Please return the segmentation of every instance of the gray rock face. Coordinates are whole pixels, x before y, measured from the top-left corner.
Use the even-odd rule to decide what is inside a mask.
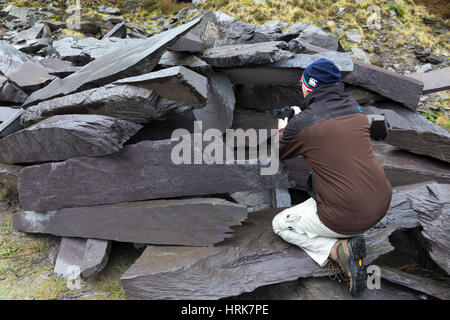
[[[248,65],[256,65],[272,63],[293,57],[293,54],[285,49],[287,49],[287,43],[280,41],[273,41],[269,42],[252,44],[232,45],[212,48],[205,50],[201,58],[214,67],[234,67]]]
[[[268,34],[264,31],[256,27],[239,21],[233,17],[222,12],[210,11],[204,11],[201,13],[202,21],[190,32],[199,37],[207,49],[208,48],[229,45],[272,41],[272,36]]]
[[[398,186],[433,180],[442,183],[450,183],[450,169],[448,165],[441,161],[425,157],[418,156],[381,142],[374,141],[372,143],[375,156],[382,166],[392,186]]]
[[[68,94],[76,90],[85,84],[94,82],[98,84],[108,83],[123,78],[144,74],[149,72],[155,67],[166,48],[172,44],[181,36],[193,27],[200,22],[200,17],[188,23],[154,36],[133,47],[125,47],[107,54],[91,62],[87,65],[77,72],[63,79],[58,79],[40,90],[36,91],[26,100],[24,105],[29,105],[61,95]]]
[[[7,136],[22,129],[23,129],[23,127],[20,123],[20,118],[23,113],[24,109],[17,109],[16,113],[11,116],[0,124],[0,138],[6,137]]]
[[[418,291],[440,299],[446,300],[450,300],[450,286],[443,281],[438,281],[427,278],[417,276],[413,274],[400,271],[393,268],[386,267],[382,267],[380,273],[381,277],[389,281]]]
[[[161,97],[180,102],[194,106],[201,106],[207,101],[207,90],[208,82],[207,78],[182,66],[177,66],[170,68],[164,69],[139,76],[119,80],[114,83],[119,84],[129,84],[149,89],[153,91]]]
[[[236,201],[241,204],[246,206],[248,212],[252,212],[259,211],[271,208],[276,208],[287,207],[291,206],[291,198],[287,189],[276,189],[278,190],[254,191],[247,191],[231,193],[230,196]]]
[[[297,85],[301,77],[301,69],[295,68],[279,68],[268,65],[253,67],[227,68],[221,69],[222,72],[227,74],[234,85],[243,84],[266,85],[272,85],[276,86],[281,85]]]
[[[53,42],[53,47],[57,52],[61,59],[67,60],[79,65],[84,65],[95,59],[99,58],[105,55],[124,48],[129,48],[137,46],[143,43],[146,40],[138,39],[122,39],[114,35],[107,37],[106,36],[100,40],[92,37],[88,37],[79,39],[71,37],[67,37]],[[117,32],[117,30],[112,29],[111,32]]]
[[[22,104],[26,99],[29,95],[23,91],[20,87],[10,81],[5,81],[6,78],[1,78],[0,76],[0,101],[5,102],[6,102],[18,105]]]
[[[177,40],[174,45],[167,49],[171,51],[184,52],[188,52],[195,53],[200,52],[204,50],[204,45],[201,40],[198,36],[192,33],[187,33],[187,34]]]
[[[18,213],[14,218],[14,228],[25,232],[46,233],[68,237],[94,238],[145,244],[204,246],[210,246],[232,236],[233,231],[232,226],[240,225],[247,217],[247,211],[245,206],[214,198],[197,198],[195,199],[171,200],[161,200],[121,203],[108,205],[73,208],[69,208],[43,213],[28,211]]]
[[[297,38],[300,41],[304,42],[323,48],[327,49],[331,51],[335,51],[338,49],[339,39],[331,33],[323,31],[323,30],[313,25],[309,25],[303,30]]]
[[[324,58],[333,61],[341,72],[345,71],[349,72],[353,71],[353,62],[349,53],[345,52],[338,52],[328,51],[326,52],[320,53],[309,55],[311,54],[295,54],[292,58],[280,61],[273,64],[272,66],[276,67],[289,68],[294,68],[305,69],[309,65],[319,59]]]
[[[13,72],[9,72],[8,75],[9,80],[15,83],[19,86],[24,90],[29,92],[38,89],[56,77],[50,74],[53,70],[44,67],[39,64],[30,62],[25,62],[16,68]]]
[[[212,69],[207,63],[196,56],[181,52],[176,52],[166,51],[162,56],[158,63],[161,67],[166,68],[177,66],[183,66],[201,74],[205,75]]]
[[[182,104],[162,98],[152,91],[147,89],[129,85],[107,85],[107,86],[79,92],[62,97],[42,102],[36,105],[27,108],[22,116],[21,121],[24,126],[29,126],[54,115],[67,114],[94,114],[110,116],[124,120],[139,123],[146,123],[153,119],[158,119],[169,112],[177,109],[183,106]]]
[[[134,123],[106,116],[92,115],[61,115],[51,117],[27,128],[14,133],[0,140],[0,162],[11,164],[18,163],[29,163],[53,161],[58,161],[80,156],[98,156],[107,155],[121,150],[124,143],[139,130],[142,126]]]
[[[147,246],[143,254],[130,269],[125,272],[121,278],[122,285],[129,299],[216,299],[239,295],[245,292],[250,292],[261,286],[295,280],[300,277],[320,276],[327,275],[327,269],[319,267],[304,251],[284,241],[272,231],[272,219],[281,209],[251,213],[245,225],[236,228],[233,238],[228,239],[213,248],[177,247],[165,247]],[[365,233],[367,250],[366,264],[370,264],[376,257],[393,249],[388,240],[389,235],[396,230],[419,227],[419,216],[421,209],[427,210],[426,202],[437,203],[435,197],[427,188],[427,184],[402,187],[395,190],[391,206],[386,216],[375,226]],[[439,188],[449,189],[450,185],[435,185]]]
[[[175,165],[172,161],[172,151],[178,156],[180,151],[172,150],[181,143],[163,139],[162,141],[145,141],[132,145],[125,146],[123,150],[112,155],[97,158],[79,157],[60,162],[28,167],[21,171],[19,179],[19,199],[23,209],[43,212],[55,209],[162,198],[225,193],[240,191],[273,189],[279,187],[290,187],[287,177],[282,170],[273,175],[261,175],[261,164],[204,164],[200,165],[186,164]],[[187,136],[189,140],[193,143],[193,136]]]
[[[56,274],[66,278],[76,277],[79,273],[84,278],[88,278],[97,274],[104,268],[108,260],[111,247],[111,242],[102,240],[92,239],[70,238],[63,237],[61,240],[59,249],[54,269]]]
[[[0,189],[4,188],[5,189],[11,189],[16,190],[18,186],[18,176],[19,172],[22,168],[21,166],[17,166],[4,164],[0,164]]]
[[[424,73],[417,73],[408,75],[408,76],[424,83],[422,94],[427,94],[435,92],[442,91],[450,89],[450,67],[439,69],[430,72]]]
[[[450,163],[450,133],[444,129],[434,124],[422,116],[413,111],[407,110],[397,105],[390,103],[380,104],[377,105],[381,108],[371,107],[365,108],[368,114],[383,114],[388,125],[388,134],[385,142],[399,148],[407,150],[411,152],[436,158]]]
[[[32,61],[34,60],[24,53],[18,50],[6,41],[0,41],[0,72],[3,73],[7,77],[17,69],[21,65],[26,62]]]
[[[423,227],[422,235],[430,242],[431,246],[430,252],[430,257],[444,270],[449,274],[450,274],[450,224],[449,215],[450,217],[450,206],[448,202],[450,198],[450,190],[443,188],[438,185],[431,185],[428,187],[438,201],[439,202],[430,204],[434,210],[428,209],[423,211],[420,215],[420,222]]]
[[[233,113],[236,101],[234,96],[233,87],[227,75],[223,73],[217,72],[208,75],[208,80],[209,84],[208,89],[208,99],[204,107],[193,110],[193,115],[197,121],[202,121],[202,129],[205,130],[211,128],[216,128],[222,132],[231,127],[233,120]]]
[[[423,83],[412,78],[398,74],[382,68],[358,61],[354,59],[354,68],[353,72],[346,76],[343,80],[347,83],[360,86],[375,92],[383,96],[398,102],[412,110],[416,110],[423,87]]]
[[[23,41],[32,40],[39,38],[45,38],[51,36],[51,32],[49,28],[46,24],[42,23],[38,23],[36,24],[35,24],[31,27],[20,32],[14,36],[14,41],[15,43],[19,43]]]
[[[108,38],[115,37],[125,39],[123,38],[127,38],[127,28],[125,22],[121,22],[117,24],[103,37],[103,39]]]
[[[44,48],[49,47],[51,44],[51,40],[48,38],[43,38],[39,39],[34,39],[25,41],[25,43],[20,43],[22,44],[16,46],[21,51],[28,54],[33,54]]]

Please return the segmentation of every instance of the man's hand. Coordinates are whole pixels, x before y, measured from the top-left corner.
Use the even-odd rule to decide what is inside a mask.
[[[290,107],[294,110],[294,114],[299,114],[301,111],[300,107],[296,106],[295,106]]]
[[[288,117],[283,118],[285,119],[278,119],[278,129],[281,129],[286,127],[288,123]]]

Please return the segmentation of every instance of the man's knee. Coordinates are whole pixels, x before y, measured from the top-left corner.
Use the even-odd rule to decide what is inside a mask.
[[[272,221],[272,225],[273,231],[277,234],[285,230],[287,230],[287,226],[283,218],[283,211],[276,215]]]

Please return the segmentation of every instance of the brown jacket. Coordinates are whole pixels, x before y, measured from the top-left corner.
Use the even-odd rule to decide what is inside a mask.
[[[335,232],[349,235],[363,233],[383,218],[389,207],[392,194],[392,188],[381,165],[374,156],[370,138],[370,127],[367,117],[357,103],[345,96],[339,86],[334,84],[322,86],[307,95],[305,99],[302,112],[291,119],[285,129],[280,129],[280,159],[284,160],[302,155],[308,163],[311,170],[308,185],[308,192],[317,202],[318,207],[317,212],[319,218],[323,224]]]

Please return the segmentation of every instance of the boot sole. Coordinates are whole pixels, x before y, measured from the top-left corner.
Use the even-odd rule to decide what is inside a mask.
[[[366,256],[365,239],[361,236],[357,236],[350,239],[348,243],[349,251],[350,255],[348,261],[348,263],[353,281],[352,282],[352,287],[350,293],[353,296],[357,296],[361,294],[366,288],[367,283],[367,279],[366,268],[363,260]],[[361,266],[358,264],[361,259]]]

